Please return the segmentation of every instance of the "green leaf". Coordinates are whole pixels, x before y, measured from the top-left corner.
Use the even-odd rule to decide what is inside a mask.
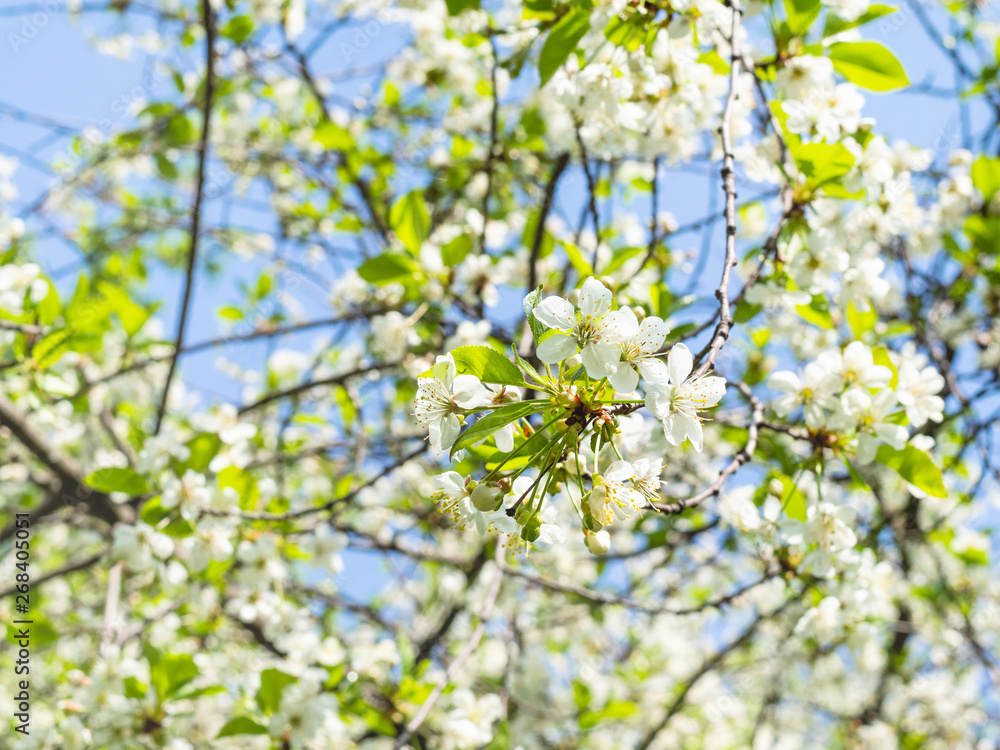
[[[543,46],[540,56],[538,66],[542,87],[546,84],[574,50],[590,28],[590,12],[582,10],[572,10],[555,25],[550,32]]]
[[[834,35],[846,30],[858,27],[884,16],[895,12],[898,8],[894,6],[874,4],[869,6],[868,10],[858,18],[852,21],[846,21],[828,10],[823,34],[824,38]]]
[[[521,418],[541,410],[548,403],[524,402],[516,402],[496,409],[479,419],[463,432],[456,441],[451,450],[452,455],[459,450],[477,443],[485,439],[499,429]]]
[[[835,327],[834,322],[824,297],[820,295],[815,295],[809,305],[797,305],[796,309],[803,318],[807,321],[822,328],[831,329]]]
[[[31,352],[37,367],[42,370],[49,368],[57,362],[69,349],[73,332],[72,328],[62,328],[48,334],[37,343]]]
[[[609,41],[617,46],[625,48],[628,52],[633,52],[643,45],[646,34],[646,17],[638,13],[630,15],[626,20],[617,15],[612,18],[604,30],[604,35]]]
[[[451,352],[455,362],[458,373],[476,375],[482,382],[503,385],[526,386],[523,375],[516,365],[500,353],[488,346],[466,346],[457,348]]]
[[[392,207],[390,213],[390,224],[402,244],[412,253],[418,253],[430,230],[430,217],[427,211],[422,193],[418,191],[412,191],[395,203]]]
[[[382,285],[393,282],[410,280],[419,272],[410,257],[397,253],[385,253],[365,261],[356,271],[364,280],[377,285]]]
[[[162,153],[158,153],[153,156],[157,166],[157,170],[161,177],[168,180],[176,179],[178,172],[174,164]]]
[[[910,83],[904,69],[895,56],[883,46],[875,42],[863,41],[859,42],[839,42],[830,46],[830,57],[835,69],[848,80],[862,87],[875,91],[888,91],[906,87]]]
[[[847,312],[847,321],[856,339],[861,339],[864,333],[873,330],[877,319],[877,314],[871,306],[867,312],[860,312],[853,303],[849,304]]]
[[[942,498],[948,497],[944,484],[941,471],[934,463],[930,456],[908,443],[902,450],[897,450],[888,445],[880,445],[877,454],[877,461],[894,470],[909,483],[922,490],[933,497]]]
[[[515,360],[519,367],[538,382],[543,382],[542,377],[533,366],[519,355],[514,345],[511,346],[511,347]]]
[[[523,301],[523,310],[528,321],[536,346],[547,327],[537,319],[533,311],[542,299],[542,292],[543,288],[540,284],[537,288],[526,295]]]
[[[215,434],[204,432],[195,435],[186,445],[190,452],[190,456],[187,461],[180,465],[180,473],[189,468],[197,472],[204,472],[218,452],[221,446],[221,439]]]
[[[348,150],[354,146],[354,139],[345,128],[331,121],[325,121],[316,127],[314,134],[314,140],[321,144],[326,148],[333,150],[342,151]]]
[[[455,16],[468,9],[478,9],[480,6],[480,0],[446,0],[446,4],[449,14],[450,15]]]
[[[248,717],[237,717],[226,723],[217,736],[219,738],[248,734],[257,735],[267,734],[268,730],[265,727]]]
[[[283,691],[286,686],[297,681],[297,678],[270,667],[261,673],[261,684],[256,697],[258,705],[268,716],[278,709]]]
[[[763,306],[759,304],[753,304],[743,300],[738,304],[734,313],[734,322],[741,324],[749,321],[762,311]],[[671,333],[676,335],[676,329]]]
[[[889,384],[889,387],[894,389],[898,382],[898,372],[896,367],[893,363],[885,346],[876,346],[872,348],[873,360],[875,364],[886,367],[892,374]]]
[[[985,216],[974,214],[966,218],[964,229],[976,252],[988,255],[993,255],[1000,252],[1000,217],[994,216]]]
[[[593,275],[593,269],[589,261],[585,259],[581,251],[575,244],[569,242],[559,241],[565,251],[570,262],[581,278],[585,278],[589,276]]]
[[[842,455],[841,458],[852,480],[852,485],[854,488],[870,492],[871,488],[851,462],[847,458]]]
[[[243,312],[239,308],[232,306],[228,306],[220,309],[218,313],[220,317],[230,320],[242,320],[244,316]]]
[[[85,478],[85,484],[101,492],[122,492],[133,496],[142,495],[150,490],[146,479],[130,468],[106,468],[95,471]]]
[[[820,0],[784,0],[784,6],[786,11],[789,30],[796,35],[802,35],[807,31],[818,16],[822,7]]]
[[[988,157],[982,154],[973,164],[971,168],[971,176],[974,186],[982,193],[986,203],[990,202],[1000,189],[1000,159]]]
[[[181,688],[199,675],[199,670],[190,654],[158,654],[150,658],[150,684],[156,691],[158,700],[162,702],[170,698]],[[147,656],[152,656],[152,651]]]
[[[796,165],[813,187],[819,187],[848,173],[855,164],[855,156],[842,144],[810,143],[799,145],[791,149]]]
[[[134,302],[128,294],[120,288],[105,282],[100,282],[97,287],[99,293],[105,297],[109,304],[112,312],[117,316],[127,334],[131,336],[139,331],[151,315],[151,311]]]
[[[467,234],[463,233],[443,246],[441,250],[442,263],[447,267],[453,267],[462,262],[472,249],[473,245],[472,238]]]
[[[782,504],[786,514],[789,518],[805,522],[807,516],[806,498],[804,494],[798,489],[796,483],[789,477],[785,475],[777,475],[783,485]]]
[[[254,27],[252,19],[246,15],[239,15],[230,19],[221,32],[223,36],[233,40],[236,44],[240,44],[244,41],[253,33]]]
[[[129,676],[123,681],[125,690],[126,697],[140,700],[144,698],[148,687],[133,676]]]

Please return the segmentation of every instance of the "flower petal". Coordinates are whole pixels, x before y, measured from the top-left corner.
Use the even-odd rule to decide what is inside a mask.
[[[638,385],[639,375],[633,367],[627,363],[623,362],[617,367],[616,371],[609,376],[609,382],[616,391],[620,393],[632,393]]]
[[[678,343],[673,346],[670,351],[667,358],[667,366],[671,383],[675,385],[680,385],[686,379],[693,369],[693,357],[689,349],[683,343]]]
[[[534,309],[535,317],[545,325],[551,328],[568,332],[575,328],[576,322],[574,308],[568,300],[557,296],[550,296],[541,301]]]
[[[588,376],[598,380],[608,377],[617,370],[621,352],[617,345],[600,342],[588,344],[581,352],[581,357]]]
[[[606,314],[600,327],[602,342],[617,344],[632,340],[638,333],[638,322],[631,310],[620,310]]]
[[[652,354],[658,351],[663,344],[666,336],[670,330],[669,326],[660,317],[652,316],[644,319],[639,327],[638,335],[640,350],[645,353]]]
[[[468,409],[484,405],[487,400],[488,392],[477,377],[469,374],[463,374],[455,377],[453,384],[453,401],[462,408]]]
[[[582,315],[594,318],[599,318],[604,316],[610,308],[612,297],[610,290],[602,283],[593,277],[588,277],[581,289],[577,306]]]
[[[554,364],[564,360],[576,353],[577,349],[576,338],[562,333],[556,333],[539,344],[537,348],[537,354],[540,360],[546,364]]]

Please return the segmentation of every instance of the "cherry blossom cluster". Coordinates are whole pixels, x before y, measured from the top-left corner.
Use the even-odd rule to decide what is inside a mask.
[[[612,292],[600,281],[590,276],[569,298],[549,296],[526,308],[535,328],[535,355],[542,371],[514,352],[525,379],[524,388],[489,382],[487,374],[460,373],[453,354],[439,355],[432,371],[419,379],[413,415],[428,432],[430,444],[436,455],[450,450],[453,458],[463,460],[466,447],[494,467],[478,480],[454,470],[435,476],[440,507],[458,527],[474,526],[480,534],[501,533],[525,549],[535,542],[562,542],[566,532],[556,524],[547,497],[558,495],[566,483],[575,485],[579,492],[573,502],[591,552],[606,552],[610,538],[602,527],[657,506],[661,486],[662,458],[624,461],[616,436],[621,432],[619,418],[644,407],[662,423],[663,436],[672,447],[688,442],[700,453],[704,441],[701,412],[718,404],[726,392],[725,378],[695,373],[692,352],[682,343],[675,343],[664,356],[664,346],[669,329],[663,320],[625,306],[615,310]],[[478,439],[462,439],[462,426],[470,416],[478,414],[465,433]],[[522,390],[546,395],[524,401]],[[593,470],[586,471],[586,454],[592,457]],[[610,461],[602,472],[601,459]]]

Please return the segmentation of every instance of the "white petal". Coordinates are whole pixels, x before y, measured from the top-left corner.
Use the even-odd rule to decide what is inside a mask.
[[[562,333],[556,333],[539,344],[537,348],[537,355],[542,362],[548,364],[554,364],[562,361],[576,353],[577,349],[576,338]]]
[[[621,352],[618,345],[602,343],[589,343],[581,352],[581,357],[589,377],[600,380],[609,376],[617,370]]]
[[[671,396],[673,391],[673,387],[666,384],[655,381],[653,382],[647,382],[644,387],[646,392],[645,403],[646,409],[659,419],[665,420],[670,411]]]
[[[880,365],[872,364],[859,372],[861,382],[868,387],[875,388],[884,388],[888,386],[892,378],[892,372],[888,367]]]
[[[626,394],[634,392],[638,384],[639,376],[635,369],[627,363],[622,362],[617,368],[616,371],[609,376],[609,381],[612,386],[617,392]]]
[[[696,452],[701,452],[703,445],[703,433],[701,424],[699,420],[681,412],[672,412],[664,421],[665,438],[673,445],[678,446],[682,444],[685,439],[689,439]]]
[[[674,385],[678,385],[684,382],[693,369],[693,357],[689,349],[683,343],[678,343],[671,348],[667,358],[667,364],[670,380]]]
[[[888,423],[876,423],[873,427],[875,434],[881,439],[897,450],[901,450],[904,446],[908,436],[908,432],[904,426]]]
[[[498,450],[506,453],[512,451],[514,447],[514,425],[511,423],[501,428],[494,433],[494,436]]]
[[[440,447],[441,451],[450,449],[460,433],[460,423],[458,417],[453,414],[449,414],[441,421],[440,436]]]
[[[645,357],[639,360],[638,365],[639,371],[645,381],[650,382],[660,382],[666,384],[669,380],[669,372],[667,366],[661,359],[653,357]]]
[[[627,313],[620,310],[606,314],[600,326],[602,342],[614,344],[630,341],[638,335],[638,324],[634,314],[630,309]]]
[[[868,433],[863,433],[858,437],[857,459],[860,464],[867,464],[873,461],[877,452],[876,442],[873,436]]]
[[[658,351],[663,344],[666,336],[670,330],[669,326],[660,317],[652,316],[644,319],[639,328],[638,336],[640,349],[645,353],[652,354]]]
[[[568,300],[557,296],[550,296],[541,301],[534,309],[535,317],[545,325],[558,330],[569,331],[573,330],[576,324],[574,308]]]
[[[450,389],[456,373],[456,366],[451,355],[439,355],[436,359],[436,363],[433,369],[433,373],[436,378],[444,383],[446,388]]]
[[[612,299],[611,293],[604,284],[590,276],[582,286],[577,307],[584,316],[599,318],[606,314],[610,307]]]
[[[611,464],[608,469],[604,472],[604,478],[610,482],[621,482],[627,480],[632,477],[635,473],[633,466],[628,461],[622,460],[618,460]]]
[[[794,372],[788,371],[780,371],[772,374],[768,380],[767,386],[772,389],[788,393],[798,393],[802,388],[802,384],[800,378]]]
[[[725,379],[719,376],[709,376],[698,379],[695,383],[693,389],[703,408],[711,407],[717,404],[725,394],[726,390],[726,383]]]
[[[477,377],[469,374],[455,376],[453,384],[453,394],[455,403],[462,408],[468,409],[484,405],[488,396],[488,392]]]

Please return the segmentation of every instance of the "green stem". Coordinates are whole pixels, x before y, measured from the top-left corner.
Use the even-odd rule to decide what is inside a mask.
[[[483,481],[490,479],[509,461],[519,454],[528,444],[530,437],[525,442],[505,458],[485,477]],[[561,413],[555,417],[540,428],[539,432],[546,430],[562,418],[563,418]],[[557,435],[553,440],[561,438],[563,435]]]

